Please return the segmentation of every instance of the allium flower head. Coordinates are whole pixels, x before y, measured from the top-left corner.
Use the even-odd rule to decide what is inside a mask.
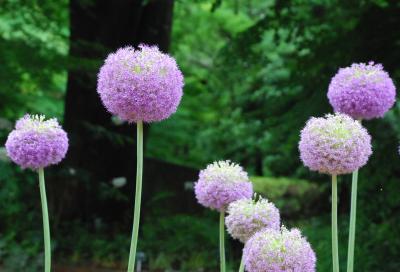
[[[328,174],[335,175],[350,173],[366,164],[370,155],[372,154],[371,143],[371,138],[367,131],[359,122],[344,114],[337,114],[333,115],[329,114],[324,118],[313,118],[309,119],[306,125],[301,132],[301,138],[299,144],[300,157],[304,164],[312,170]]]
[[[124,47],[109,55],[102,66],[98,75],[98,83],[97,90],[104,105],[110,113],[117,115],[120,119],[130,122],[135,122],[139,121],[148,122],[160,121],[167,118],[176,111],[181,99],[183,92],[183,76],[177,65],[176,61],[168,55],[163,53],[155,46],[140,45],[138,51],[131,47]]]
[[[17,164],[24,168],[30,168],[34,170],[46,167],[50,165],[59,163],[65,156],[68,148],[68,140],[67,135],[58,123],[56,119],[45,120],[45,116],[31,115],[25,115],[24,117],[17,121],[15,128],[9,135],[6,143],[7,155]]]
[[[257,233],[249,239],[244,248],[243,255],[246,271],[251,272],[290,272],[294,271],[299,272],[312,272],[316,271],[316,257],[314,252],[310,245],[297,229],[288,230],[283,227],[281,230],[271,229],[265,229]]]
[[[216,210],[223,211],[230,203],[239,199],[247,198],[251,198],[253,194],[253,190],[252,183],[250,182],[247,174],[242,167],[229,161],[219,161],[208,165],[206,169],[200,171],[199,178],[195,185],[195,192],[198,202],[204,206]]]
[[[229,204],[227,212],[226,221],[225,221],[229,234],[234,238],[239,240],[244,243],[257,232],[265,228],[270,228],[279,230],[280,226],[280,216],[279,211],[274,204],[265,199],[260,198],[258,201],[251,199],[240,199]]]
[[[338,73],[333,77],[329,86],[328,95],[329,100],[335,111],[349,115],[355,119],[370,119],[382,117],[394,104],[396,92],[393,82],[381,64],[375,64],[371,62],[367,64],[362,63],[358,64],[354,64],[350,67],[339,69]]]

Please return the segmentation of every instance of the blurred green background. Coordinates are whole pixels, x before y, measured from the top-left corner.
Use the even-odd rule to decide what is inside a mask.
[[[135,157],[135,125],[122,124],[105,111],[96,92],[96,76],[105,56],[118,47],[143,43],[155,44],[176,58],[185,76],[184,97],[177,113],[166,121],[145,126],[145,152],[144,203],[139,250],[144,253],[143,271],[218,271],[218,215],[195,204],[192,186],[200,169],[213,160],[230,159],[243,165],[252,177],[256,191],[272,201],[281,209],[283,224],[301,228],[317,253],[319,271],[331,271],[330,218],[330,184],[329,177],[310,172],[302,166],[297,149],[300,130],[309,116],[319,116],[332,111],[326,97],[329,81],[339,68],[358,62],[374,61],[383,64],[398,86],[400,82],[400,2],[387,0],[355,1],[323,0],[69,0],[0,0],[0,142],[2,146],[15,121],[26,112],[41,113],[59,118],[70,136],[70,149],[65,162],[46,171],[50,210],[55,271],[119,271],[125,267],[128,253],[132,216]],[[400,173],[398,147],[400,132],[400,108],[397,103],[385,118],[364,123],[373,138],[373,154],[368,164],[360,172],[355,271],[400,271],[399,179]],[[23,171],[9,161],[1,147],[0,152],[0,271],[42,271],[43,252],[40,204],[36,175],[31,171]],[[345,268],[347,246],[350,176],[342,176],[339,183],[340,241],[341,266]],[[241,244],[228,238],[227,249],[230,270],[237,270],[241,252]]]

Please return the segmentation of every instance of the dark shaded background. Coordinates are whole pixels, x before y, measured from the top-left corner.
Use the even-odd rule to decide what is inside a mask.
[[[218,271],[217,215],[196,204],[191,186],[201,168],[215,159],[230,159],[241,163],[251,174],[256,190],[270,199],[280,208],[284,225],[300,227],[318,254],[318,271],[331,271],[329,204],[329,177],[310,172],[301,165],[297,148],[300,130],[309,116],[319,116],[332,111],[326,97],[329,81],[339,68],[355,62],[375,61],[383,64],[398,86],[400,75],[400,2],[387,0],[362,1],[196,0],[157,0],[77,1],[0,0],[0,50],[2,58],[0,70],[0,139],[3,144],[15,120],[26,112],[41,113],[61,119],[70,139],[70,149],[64,163],[46,170],[56,271],[70,271],[78,267],[84,271],[97,271],[92,267],[113,269],[124,268],[127,260],[131,227],[135,168],[135,126],[121,123],[105,111],[96,92],[96,76],[104,58],[118,47],[143,43],[155,44],[175,57],[185,76],[185,95],[178,111],[170,120],[145,127],[145,164],[143,213],[139,248],[145,254],[144,269],[152,271],[164,271],[172,268],[179,271]],[[398,271],[400,250],[399,227],[398,139],[400,134],[400,108],[396,105],[384,118],[364,123],[373,138],[374,153],[366,167],[360,171],[356,264],[356,271]],[[1,148],[0,156],[0,271],[40,271],[42,263],[42,240],[39,195],[35,173],[23,171],[8,161]],[[341,263],[344,268],[346,259],[350,177],[346,176],[340,180]],[[234,241],[228,241],[229,268],[236,270],[240,257],[241,245]]]

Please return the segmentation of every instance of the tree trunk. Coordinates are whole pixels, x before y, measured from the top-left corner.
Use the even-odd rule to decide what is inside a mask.
[[[97,74],[106,56],[120,47],[128,45],[136,46],[141,43],[158,45],[162,51],[167,51],[169,46],[172,20],[173,0],[155,0],[151,1],[129,0],[90,0],[86,1],[76,0],[70,0],[70,60],[65,107],[64,125],[69,135],[70,145],[66,163],[69,168],[65,182],[56,186],[55,190],[64,192],[65,198],[56,201],[54,209],[59,218],[74,218],[79,217],[86,220],[97,218],[99,214],[109,214],[120,217],[122,215],[111,211],[121,208],[122,203],[108,203],[103,188],[112,188],[110,181],[115,177],[125,176],[128,181],[127,189],[129,193],[133,191],[136,159],[136,134],[136,124],[129,124],[118,125],[112,122],[111,116],[103,106],[96,90]],[[130,200],[128,206],[133,205]],[[64,204],[58,206],[59,201]]]

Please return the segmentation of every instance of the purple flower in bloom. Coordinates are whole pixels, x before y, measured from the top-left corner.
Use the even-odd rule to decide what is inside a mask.
[[[381,117],[392,107],[395,101],[396,90],[393,82],[381,64],[375,64],[371,62],[367,64],[362,63],[358,64],[354,64],[350,67],[339,69],[338,73],[333,77],[329,86],[328,96],[330,103],[333,107],[335,112],[344,113],[356,119],[371,119]]]
[[[25,115],[24,117],[17,121],[15,128],[9,135],[5,145],[7,150],[7,155],[17,164],[24,168],[29,168],[34,170],[46,167],[50,165],[59,163],[65,156],[68,149],[68,138],[66,133],[59,124],[56,119],[45,120],[45,116],[29,115]]]
[[[258,201],[251,199],[241,199],[229,204],[225,224],[226,222],[227,229],[230,235],[234,238],[239,240],[244,243],[257,232],[265,228],[270,228],[279,230],[280,226],[280,216],[279,211],[274,204],[265,199],[260,198]]]
[[[313,118],[309,119],[306,125],[301,132],[301,138],[299,144],[300,157],[304,164],[312,170],[333,175],[345,174],[350,173],[366,164],[372,152],[371,145],[371,138],[367,131],[359,122],[344,114],[337,114],[333,115],[329,114],[324,118]]]
[[[200,171],[199,178],[195,185],[195,192],[198,202],[204,206],[215,210],[222,211],[232,202],[244,198],[251,198],[253,194],[253,190],[252,183],[250,182],[247,174],[242,167],[229,161],[219,161],[208,165],[206,169]]]
[[[98,75],[98,83],[97,90],[104,105],[110,113],[117,115],[120,119],[130,122],[139,122],[137,121],[149,122],[160,121],[167,118],[176,111],[181,99],[183,92],[183,76],[177,65],[176,61],[168,55],[163,53],[155,46],[140,45],[138,51],[131,47],[122,48],[108,56]]]
[[[316,271],[316,257],[314,252],[310,245],[297,229],[287,230],[283,226],[281,230],[271,229],[265,229],[257,233],[248,240],[244,248],[243,255],[246,271],[251,272],[287,272],[291,271],[302,272],[312,272]]]

